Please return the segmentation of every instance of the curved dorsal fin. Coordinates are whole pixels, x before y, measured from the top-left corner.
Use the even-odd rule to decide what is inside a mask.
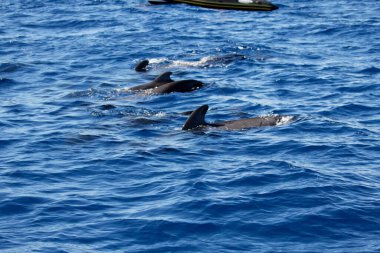
[[[182,129],[183,130],[188,130],[204,125],[208,125],[205,121],[205,116],[208,110],[209,106],[207,105],[203,105],[192,112],[190,116],[189,116]]]
[[[170,78],[170,77],[172,74],[172,72],[168,71],[170,72],[165,72],[161,74],[157,77],[156,77],[154,81],[156,82],[160,82],[160,83],[164,82],[166,83],[175,81]]]

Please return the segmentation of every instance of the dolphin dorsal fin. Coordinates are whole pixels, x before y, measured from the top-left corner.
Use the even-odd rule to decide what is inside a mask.
[[[170,78],[170,77],[172,74],[172,72],[168,71],[170,72],[165,72],[161,74],[157,77],[155,78],[155,82],[162,82],[169,83],[167,82],[172,82],[175,81]]]
[[[208,110],[208,105],[203,105],[192,112],[183,126],[182,130],[189,130],[197,127],[200,126],[208,125],[205,121],[205,116]]]

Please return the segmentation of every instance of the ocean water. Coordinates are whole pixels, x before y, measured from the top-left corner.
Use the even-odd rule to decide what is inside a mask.
[[[281,8],[272,12],[253,12],[206,9],[182,4],[153,6],[142,0],[0,0],[0,252],[289,252],[380,252],[380,4],[378,0],[358,1],[341,0],[333,1],[282,0],[274,1]],[[296,120],[279,126],[228,131],[215,129],[184,131],[180,130],[187,117],[182,112],[191,111],[204,104],[211,106],[206,119],[211,122],[275,114],[294,115]],[[172,71],[174,80],[195,79],[205,82],[205,87],[194,92],[154,95],[119,91],[125,88],[149,82],[164,71]],[[152,61],[147,73],[134,72],[134,65],[143,58]],[[245,59],[221,60],[225,55],[244,55]]]

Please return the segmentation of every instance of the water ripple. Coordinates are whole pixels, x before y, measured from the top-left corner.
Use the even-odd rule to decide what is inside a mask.
[[[251,12],[207,9],[188,5],[150,5],[147,1],[81,0],[52,1],[6,0],[0,4],[2,23],[0,30],[0,129],[2,134],[0,138],[0,252],[193,252],[379,252],[379,212],[380,110],[378,81],[379,67],[379,8],[376,0],[363,2],[333,1],[282,1],[275,12]],[[213,128],[194,131],[181,131],[189,113],[205,103],[211,107],[205,119],[212,122],[276,114],[294,115],[298,120],[281,126],[228,131]],[[195,79],[205,82],[205,87],[194,92],[157,95],[119,91],[124,88],[148,82],[164,71],[172,71],[174,80]],[[142,59],[149,59],[151,63],[146,73],[136,73],[133,66]]]

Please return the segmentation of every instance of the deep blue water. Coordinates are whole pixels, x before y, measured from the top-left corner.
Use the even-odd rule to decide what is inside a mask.
[[[283,0],[273,1],[281,7],[273,12],[245,12],[207,9],[184,5],[151,6],[146,1],[76,0],[1,0],[0,8],[0,252],[380,252],[380,4],[378,0],[357,1],[341,0],[333,1]],[[192,110],[205,103],[211,107],[207,117],[209,122],[274,114],[296,115],[298,120],[281,126],[230,131],[207,129],[200,131],[181,131],[186,118],[181,112]],[[172,71],[174,80],[195,79],[205,82],[205,88],[191,93],[173,93],[166,95],[146,95],[118,91],[123,88],[148,82],[164,71]],[[230,62],[204,62],[211,58],[229,54],[243,54],[247,59]],[[152,60],[148,73],[135,73],[134,65],[141,59]]]

